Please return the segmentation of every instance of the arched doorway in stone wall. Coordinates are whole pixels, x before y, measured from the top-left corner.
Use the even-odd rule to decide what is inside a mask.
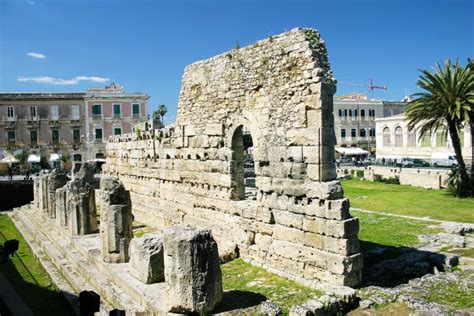
[[[232,200],[255,200],[257,191],[255,185],[256,174],[255,173],[255,166],[253,154],[253,140],[249,130],[244,125],[240,125],[235,130],[232,137],[232,155],[231,168],[232,190]]]

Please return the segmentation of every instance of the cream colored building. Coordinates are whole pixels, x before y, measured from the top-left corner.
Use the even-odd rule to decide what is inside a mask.
[[[403,158],[408,158],[421,159],[430,162],[432,154],[437,153],[454,153],[450,137],[440,130],[435,133],[429,133],[420,139],[419,132],[408,130],[404,113],[390,117],[375,119],[376,128],[377,132],[376,137],[376,151],[377,159],[386,159],[399,160]],[[470,127],[466,126],[460,135],[463,157],[467,165],[471,165],[473,160],[472,137]]]
[[[374,100],[368,100],[366,94],[353,94],[334,97],[334,115],[335,133],[337,141],[337,145],[342,146],[354,146],[369,150],[375,147],[375,140],[377,130],[375,120],[379,118],[388,117],[402,113],[406,106],[406,102],[402,102]]]

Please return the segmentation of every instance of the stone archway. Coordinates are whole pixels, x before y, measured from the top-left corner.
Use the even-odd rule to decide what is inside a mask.
[[[232,200],[254,199],[256,194],[255,185],[255,164],[253,156],[253,139],[251,134],[247,128],[243,125],[239,125],[233,132],[231,144],[232,151],[231,170],[231,182],[232,180],[231,196]]]

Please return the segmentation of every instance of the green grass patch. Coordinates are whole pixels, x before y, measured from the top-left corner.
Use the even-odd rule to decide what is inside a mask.
[[[429,287],[427,293],[419,295],[429,302],[434,302],[443,305],[447,306],[455,310],[470,308],[474,308],[474,285],[472,284],[464,285],[464,286],[453,281],[445,283],[438,283],[433,285]]]
[[[357,309],[347,314],[350,316],[362,316],[373,315],[380,316],[384,315],[397,316],[405,316],[409,315],[414,311],[405,303],[396,302],[394,303],[390,303],[382,305],[378,305],[370,309],[370,312],[364,309]]]
[[[444,190],[431,190],[404,185],[397,185],[367,181],[363,181],[355,179],[344,180],[341,182],[346,196],[350,199],[351,205],[353,207],[369,210],[401,215],[405,215],[421,217],[429,217],[440,220],[474,223],[474,198],[467,198],[463,199],[452,197]]]
[[[302,303],[311,298],[320,297],[323,293],[320,291],[303,286],[293,281],[288,280],[277,275],[268,272],[261,268],[257,267],[245,262],[241,259],[237,259],[221,266],[223,279],[223,286],[225,290],[236,290],[248,292],[253,292],[265,296],[283,309],[283,314],[288,315],[291,305]]]
[[[59,292],[55,285],[36,257],[33,254],[30,248],[8,216],[0,214],[0,244],[3,244],[5,240],[14,239],[19,240],[19,249],[13,258],[6,263],[0,264],[0,271],[35,315],[75,315],[70,306],[63,296]]]
[[[458,248],[451,246],[446,246],[442,248],[441,247],[440,251],[448,252],[456,254],[463,257],[474,258],[474,248]]]
[[[415,245],[418,241],[418,234],[434,234],[440,231],[440,229],[428,227],[434,223],[429,222],[384,215],[374,213],[370,213],[352,210],[351,213],[354,217],[358,217],[360,226],[359,235],[361,250],[365,254],[378,248],[382,248],[386,250],[379,254],[372,253],[370,258],[366,258],[366,264],[375,263],[387,259],[398,257],[401,253],[401,247],[410,247]]]

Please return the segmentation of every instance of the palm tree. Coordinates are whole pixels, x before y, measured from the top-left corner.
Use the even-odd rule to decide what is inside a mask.
[[[458,161],[460,178],[458,191],[460,196],[467,196],[472,194],[472,184],[467,172],[465,163],[462,154],[459,133],[464,124],[470,124],[474,107],[474,74],[471,70],[470,61],[464,68],[459,63],[453,64],[448,59],[444,65],[436,64],[433,74],[426,70],[421,70],[422,74],[419,78],[417,85],[425,91],[413,95],[414,99],[408,104],[406,114],[409,129],[413,129],[418,128],[420,132],[420,138],[428,132],[434,132],[439,129],[447,129]]]
[[[168,111],[167,107],[163,104],[160,104],[158,108],[158,112],[161,117],[161,121],[164,126],[164,117]]]

